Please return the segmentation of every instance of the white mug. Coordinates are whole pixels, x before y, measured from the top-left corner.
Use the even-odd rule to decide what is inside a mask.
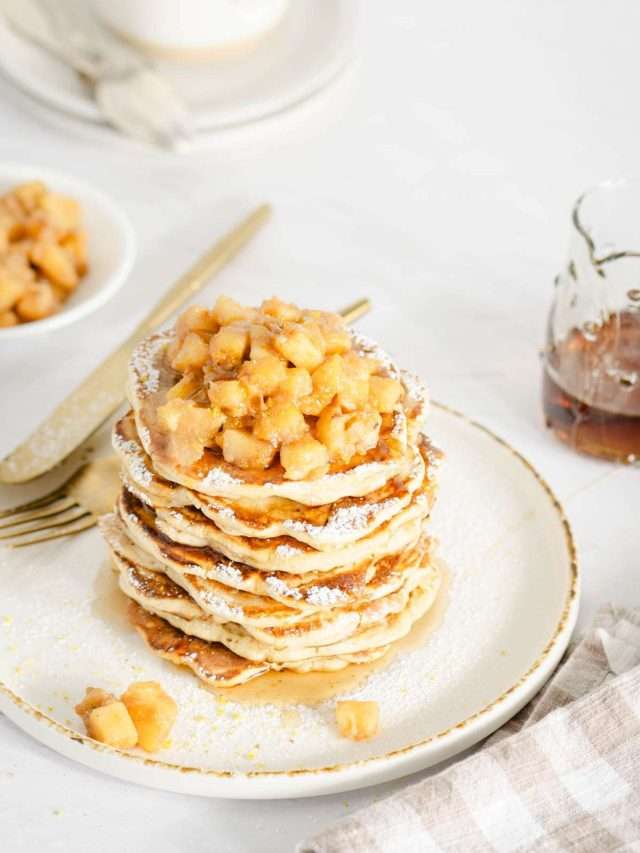
[[[178,57],[198,54],[212,54],[251,47],[280,21],[288,4],[288,0],[93,0],[94,9],[101,21],[114,31],[144,50]]]

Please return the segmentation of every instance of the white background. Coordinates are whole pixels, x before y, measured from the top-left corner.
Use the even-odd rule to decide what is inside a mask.
[[[251,296],[266,288],[323,307],[337,307],[361,295],[373,295],[376,310],[361,325],[428,382],[434,396],[494,428],[531,459],[562,499],[578,540],[584,577],[583,627],[603,601],[640,604],[638,561],[640,481],[637,470],[620,469],[573,455],[544,431],[539,402],[539,355],[554,276],[565,259],[570,204],[585,187],[606,177],[638,176],[639,129],[637,95],[639,10],[632,2],[511,3],[503,0],[475,3],[375,2],[367,2],[356,62],[336,86],[295,112],[247,131],[227,133],[210,149],[175,158],[50,122],[8,84],[0,81],[0,158],[68,171],[108,191],[131,217],[139,239],[139,258],[129,283],[114,301],[88,320],[53,335],[0,346],[0,455],[10,450],[134,326],[165,287],[238,215],[266,198],[282,216],[209,291],[228,290]],[[8,853],[37,850],[262,851],[288,851],[300,839],[403,784],[399,782],[346,795],[313,800],[270,802],[214,801],[160,793],[107,779],[56,756],[0,717],[0,847]],[[287,216],[296,216],[296,230],[333,213],[345,239],[318,246],[308,237],[286,273]],[[271,249],[279,256],[276,278],[269,264]]]

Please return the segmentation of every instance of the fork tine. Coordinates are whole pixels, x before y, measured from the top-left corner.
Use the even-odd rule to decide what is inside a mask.
[[[10,516],[11,520],[0,524],[0,530],[20,525],[32,520],[51,517],[59,514],[77,505],[77,502],[72,498],[66,496],[50,501],[39,508],[28,511],[24,511],[16,516]]]
[[[60,497],[65,496],[65,491],[80,469],[76,469],[66,480],[44,495],[28,502],[17,506],[0,510],[0,519],[6,518],[13,515],[39,508],[48,504]]]
[[[0,520],[17,514],[39,508],[47,505],[55,500],[59,497],[64,495],[64,490],[69,481],[68,481],[45,495],[24,504],[9,508],[0,511]]]
[[[81,511],[69,517],[54,523],[42,524],[36,524],[23,530],[14,531],[0,535],[0,540],[15,539],[33,533],[44,531],[51,529],[64,527],[74,522],[87,517],[92,514],[84,510],[80,507],[77,508]]]
[[[44,536],[34,538],[24,541],[20,541],[16,543],[8,543],[9,547],[14,548],[20,548],[74,535],[95,526],[97,522],[96,518],[89,513],[85,514],[88,516],[83,523],[70,529]]]

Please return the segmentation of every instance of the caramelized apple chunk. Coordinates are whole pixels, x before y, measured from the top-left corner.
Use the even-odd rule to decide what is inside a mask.
[[[0,328],[6,328],[18,325],[19,319],[16,313],[12,310],[0,311]]]
[[[184,374],[185,373],[201,369],[206,363],[209,357],[209,348],[206,342],[195,332],[188,332],[180,344],[172,358],[171,365],[174,369]]]
[[[158,424],[168,435],[178,463],[182,465],[189,465],[201,458],[205,448],[213,444],[215,437],[225,420],[225,416],[220,410],[198,404],[191,400],[172,398],[157,410]]]
[[[162,688],[158,682],[138,682],[131,684],[121,698],[136,729],[139,746],[147,752],[155,752],[160,749],[167,739],[176,719],[178,708],[176,703]]]
[[[379,706],[377,702],[370,701],[345,700],[336,702],[336,720],[339,732],[343,737],[353,740],[367,740],[379,733]]]
[[[86,718],[90,712],[97,708],[113,702],[117,701],[115,697],[110,693],[100,688],[90,687],[86,687],[85,696],[83,700],[75,706],[75,711],[86,723]]]
[[[59,306],[59,301],[51,285],[46,282],[38,282],[27,286],[24,293],[15,305],[15,310],[19,318],[24,321],[32,321],[42,319],[50,315],[56,311]]]
[[[88,735],[94,739],[111,746],[123,749],[133,748],[138,742],[138,733],[125,705],[111,694],[99,688],[90,688],[86,690],[85,699],[75,707],[75,711],[83,719]]]
[[[275,337],[274,346],[284,357],[296,367],[300,367],[312,371],[322,363],[324,353],[317,341],[312,340],[312,336],[308,330],[292,324],[288,329]]]
[[[236,325],[228,325],[221,328],[211,339],[209,348],[212,361],[216,364],[229,369],[237,367],[242,363],[249,346],[249,337],[247,329]]]
[[[208,395],[212,405],[220,409],[225,413],[233,417],[242,417],[248,414],[250,410],[249,397],[246,387],[239,380],[219,380],[210,383],[208,387]]]
[[[274,296],[269,299],[263,301],[260,307],[262,313],[282,321],[287,321],[298,322],[302,317],[302,312],[298,307],[292,304],[284,302]]]
[[[12,308],[24,293],[27,286],[21,278],[5,269],[0,269],[0,311],[6,311]]]
[[[275,393],[287,376],[287,369],[285,363],[274,355],[267,355],[256,360],[250,360],[244,363],[239,372],[239,378],[246,386],[250,394],[265,397]]]
[[[373,409],[383,414],[392,412],[403,394],[403,389],[401,383],[396,380],[390,378],[378,376],[371,376],[369,380],[369,402]]]
[[[72,256],[64,247],[53,241],[49,242],[40,241],[35,243],[30,253],[30,260],[50,282],[68,290],[73,290],[79,282],[79,276]]]
[[[179,317],[176,323],[176,330],[178,338],[183,339],[189,332],[212,333],[218,331],[219,325],[214,315],[203,306],[195,305],[186,309]]]
[[[283,444],[280,450],[280,460],[284,470],[284,477],[291,480],[300,480],[320,476],[328,470],[329,455],[327,449],[322,443],[311,436],[307,435],[293,442]]]
[[[168,400],[176,398],[187,399],[197,396],[202,388],[202,374],[199,370],[187,373],[173,386],[168,390],[166,396]]]
[[[297,405],[306,397],[312,393],[313,389],[311,374],[305,368],[287,368],[283,380],[279,383],[274,392],[277,396],[277,398],[289,401]]]
[[[226,462],[233,464],[243,469],[264,469],[269,467],[275,455],[276,449],[270,442],[259,439],[247,431],[238,429],[226,428],[223,433],[222,444],[223,455]]]
[[[316,436],[326,447],[332,460],[347,462],[356,454],[363,454],[377,445],[382,419],[379,413],[370,411],[342,414],[339,406],[333,405],[326,408],[318,419],[316,427]]]
[[[243,306],[231,298],[221,294],[218,298],[213,309],[213,314],[218,323],[222,326],[244,321],[248,322],[252,320],[256,313],[255,309],[250,308]]]
[[[256,437],[268,442],[277,448],[282,444],[296,441],[303,436],[308,429],[304,416],[293,403],[275,401],[258,415],[254,427],[253,432]]]

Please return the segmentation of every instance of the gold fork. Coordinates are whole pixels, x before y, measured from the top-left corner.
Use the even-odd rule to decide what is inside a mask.
[[[18,506],[0,511],[0,544],[16,548],[73,535],[88,529],[96,524],[99,516],[112,510],[120,487],[119,462],[116,456],[109,456],[86,463],[63,483],[44,496]],[[371,308],[369,299],[361,299],[339,312],[346,322],[354,322]]]
[[[95,525],[99,516],[112,510],[120,487],[119,462],[116,456],[97,459],[84,465],[63,483],[47,494],[39,498],[15,507],[0,511],[0,543],[15,548],[26,546],[79,533]]]

